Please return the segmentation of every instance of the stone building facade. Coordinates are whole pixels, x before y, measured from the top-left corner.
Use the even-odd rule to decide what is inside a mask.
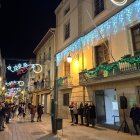
[[[69,109],[69,105],[71,101],[77,102],[80,106],[80,102],[87,103],[95,103],[97,116],[96,123],[99,124],[101,123],[112,124],[114,120],[112,116],[116,116],[116,122],[120,125],[123,120],[123,111],[120,107],[120,96],[124,94],[127,99],[127,109],[125,109],[127,123],[134,133],[133,124],[129,117],[131,108],[134,102],[140,107],[140,94],[139,57],[140,57],[138,53],[140,48],[140,43],[139,45],[140,37],[140,14],[139,10],[140,1],[138,0],[134,1],[134,0],[127,1],[126,5],[120,6],[114,5],[111,1],[107,0],[102,1],[72,0],[63,0],[60,4],[55,11],[56,17],[56,51],[57,53],[56,58],[58,66],[58,78],[63,81],[60,85],[58,93],[58,117],[67,118],[71,118]],[[72,59],[71,63],[67,63],[67,57],[70,55]],[[95,27],[93,21],[94,21],[98,28],[98,31]],[[106,44],[109,48],[107,50]],[[88,14],[89,11],[90,17]],[[100,5],[99,7],[96,5]],[[126,54],[130,54],[126,56]],[[91,17],[93,20],[92,22]]]

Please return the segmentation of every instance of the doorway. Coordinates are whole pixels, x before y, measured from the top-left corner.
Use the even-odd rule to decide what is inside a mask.
[[[120,126],[119,113],[118,107],[117,94],[115,89],[107,89],[109,90],[105,90],[95,91],[96,106],[97,122],[99,124],[106,124],[111,125]]]

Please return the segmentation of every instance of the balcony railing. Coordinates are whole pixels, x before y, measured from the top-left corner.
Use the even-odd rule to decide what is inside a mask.
[[[40,84],[36,85],[34,85],[34,91],[45,89],[49,89],[50,87],[50,81],[42,81],[44,82],[40,82]]]
[[[59,88],[61,90],[65,89],[72,88],[73,85],[72,80],[73,82],[73,77],[68,76],[68,77],[65,78]]]
[[[87,71],[86,70],[80,73],[79,74],[79,83],[86,82],[95,81],[109,77],[118,76],[116,75],[130,74],[140,72],[140,54],[127,58],[123,59],[116,62],[100,66],[96,68],[92,69],[91,69]]]

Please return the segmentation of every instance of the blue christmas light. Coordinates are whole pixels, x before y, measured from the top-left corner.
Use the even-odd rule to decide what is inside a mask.
[[[12,81],[8,83],[6,81],[5,85],[9,86],[15,83],[18,83],[19,86],[24,86],[24,81]],[[21,85],[21,83],[22,83],[22,84]]]
[[[125,8],[102,24],[99,26],[98,27],[99,31],[103,38],[107,37],[109,40],[111,34],[115,34],[120,31],[123,30],[125,30],[125,27],[129,24],[137,20],[140,22],[140,0],[136,0],[136,1]],[[82,49],[82,45],[84,48],[85,46],[96,45],[100,39],[100,37],[97,30],[95,29],[94,29],[86,35],[82,37],[81,37],[76,41],[59,53],[56,56],[57,65],[59,65],[61,61],[67,57],[69,53],[70,52],[74,54]]]

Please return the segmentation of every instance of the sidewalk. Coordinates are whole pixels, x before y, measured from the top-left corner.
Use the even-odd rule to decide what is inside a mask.
[[[140,140],[140,136],[130,135],[131,134],[126,134],[122,132],[117,133],[117,131],[104,128],[100,127],[91,128],[89,127],[77,125],[73,126],[70,125],[69,120],[64,119],[63,122],[63,135],[62,137],[62,132],[60,129],[58,132],[58,138],[52,134],[51,117],[48,115],[43,114],[42,121],[43,122],[37,122],[31,123],[30,120],[30,116],[26,116],[25,121],[25,123],[23,117],[20,122],[19,120],[15,118],[15,119],[10,121],[10,124],[4,126],[6,127],[5,131],[0,132],[0,140],[60,140],[58,139],[65,140],[132,140],[132,139],[136,140]],[[35,116],[35,120],[36,122],[36,118]]]

